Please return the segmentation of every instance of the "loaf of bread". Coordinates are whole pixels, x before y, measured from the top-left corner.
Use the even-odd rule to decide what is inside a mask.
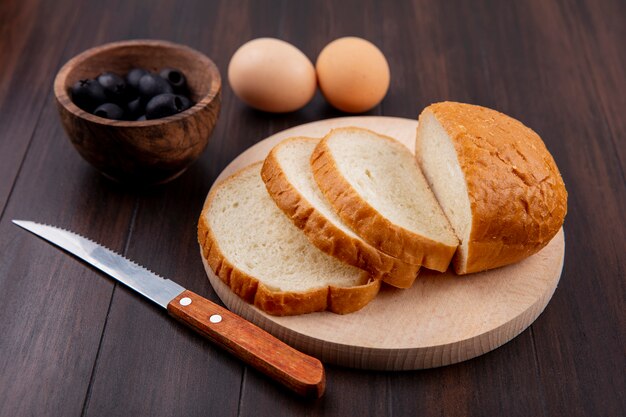
[[[198,223],[198,238],[202,254],[213,272],[239,296],[267,313],[275,315],[293,315],[327,310],[342,314],[359,310],[375,297],[380,287],[380,280],[373,279],[367,272],[344,263],[316,248],[277,206],[269,195],[260,176],[261,162],[243,169],[212,189],[207,198]]]
[[[306,235],[313,244],[321,250],[349,264],[368,271],[373,275],[381,278],[384,282],[400,288],[408,288],[414,282],[420,267],[407,263],[378,250],[367,243],[346,225],[339,217],[322,194],[314,180],[310,162],[311,156],[320,139],[296,137],[285,140],[273,148],[264,162],[261,174],[270,195],[276,203]]]
[[[439,202],[460,240],[460,244],[454,259],[454,269],[460,275],[498,267],[516,262],[537,252],[551,240],[561,227],[567,210],[567,192],[555,162],[538,135],[520,122],[494,110],[474,105],[450,102],[430,105],[420,114],[416,140],[416,157]]]
[[[314,150],[311,161],[314,177],[320,189],[343,221],[369,244],[382,251],[405,262],[439,271],[446,271],[459,243],[455,235],[412,154],[405,146],[393,139],[365,129],[350,127],[334,129],[321,140]]]

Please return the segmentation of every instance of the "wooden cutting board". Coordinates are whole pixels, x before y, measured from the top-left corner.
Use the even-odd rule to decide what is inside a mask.
[[[270,316],[241,300],[204,264],[210,281],[217,294],[229,309],[251,321],[298,349],[326,362],[354,368],[388,370],[404,370],[430,368],[452,364],[472,358],[490,351],[504,344],[525,330],[544,310],[557,286],[562,269],[564,256],[564,235],[562,229],[543,250],[522,262],[494,270],[466,276],[456,276],[453,272],[439,273],[422,270],[413,286],[405,291],[384,286],[374,300],[360,311],[345,316],[326,312],[287,317]],[[415,120],[387,117],[346,117],[319,121],[295,127],[276,134],[249,148],[228,165],[218,178],[216,183],[251,163],[264,159],[272,147],[285,138],[295,136],[323,137],[333,127],[348,126],[364,127],[395,138],[414,151],[414,140],[417,124]]]

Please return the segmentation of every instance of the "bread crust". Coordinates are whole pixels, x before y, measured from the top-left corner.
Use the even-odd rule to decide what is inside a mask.
[[[467,265],[463,264],[459,254],[455,255],[454,266],[458,275],[495,268],[516,262],[537,252],[548,244],[562,226],[567,210],[567,192],[556,163],[538,134],[517,120],[497,111],[480,106],[453,102],[441,102],[427,107],[420,117],[429,112],[433,114],[451,138],[467,185],[472,215],[472,223],[468,246]]]
[[[450,246],[417,234],[393,223],[383,216],[362,197],[352,186],[339,170],[327,142],[332,135],[339,131],[362,131],[367,129],[351,127],[332,130],[316,147],[311,158],[311,164],[316,182],[328,200],[344,222],[350,226],[360,236],[371,245],[377,249],[410,264],[423,266],[430,269],[442,272],[447,270],[451,260],[456,250],[456,245]],[[368,130],[370,132],[386,140],[397,142],[393,139]]]
[[[399,288],[409,288],[415,280],[420,269],[419,265],[410,264],[378,250],[360,239],[349,235],[335,225],[306,199],[288,179],[278,159],[277,154],[282,146],[286,145],[291,141],[307,141],[319,143],[319,139],[300,137],[296,137],[287,139],[274,147],[266,158],[261,171],[261,175],[269,193],[281,210],[292,220],[295,225],[303,231],[311,243],[324,252],[348,264],[365,270],[374,276],[381,279],[386,283]]]
[[[255,277],[248,274],[237,268],[222,252],[207,219],[207,214],[218,189],[223,186],[234,177],[249,169],[259,169],[260,161],[243,169],[214,187],[207,197],[198,222],[198,241],[203,256],[214,273],[237,295],[244,300],[269,314],[279,316],[295,315],[323,311],[329,311],[339,314],[346,314],[359,310],[371,301],[377,295],[382,281],[370,277],[367,272],[363,271],[363,280],[364,284],[351,287],[338,287],[330,285],[301,292],[277,291],[265,285]]]

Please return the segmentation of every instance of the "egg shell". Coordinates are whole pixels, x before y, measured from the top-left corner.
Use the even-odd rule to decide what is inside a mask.
[[[271,38],[259,38],[250,41],[241,46],[231,58],[228,69],[228,77],[230,85],[237,96],[243,101],[249,105],[260,110],[277,113],[295,111],[307,104],[314,95],[317,83],[315,69],[309,58],[294,46],[282,40]]]
[[[316,68],[320,89],[325,98],[331,105],[344,112],[355,113],[365,112],[376,106],[385,96],[388,90],[390,82],[390,72],[388,63],[383,53],[372,43],[364,39],[355,37],[345,37],[332,41],[320,52],[316,64]]]

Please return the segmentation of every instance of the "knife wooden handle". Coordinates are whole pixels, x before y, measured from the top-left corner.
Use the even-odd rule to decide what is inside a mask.
[[[167,309],[170,315],[217,344],[248,364],[302,396],[320,398],[325,388],[325,373],[322,363],[318,360],[294,349],[258,327],[224,308],[190,291],[186,290],[168,304]]]

